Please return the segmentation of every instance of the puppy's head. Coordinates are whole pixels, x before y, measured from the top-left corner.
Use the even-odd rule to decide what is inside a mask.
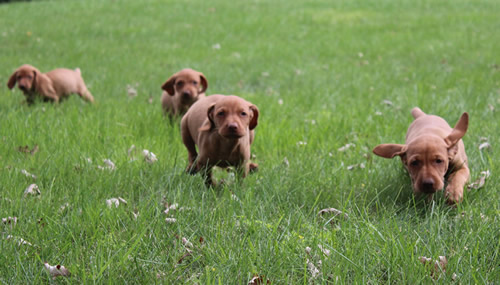
[[[18,68],[10,77],[7,84],[8,88],[10,89],[14,88],[15,84],[17,83],[19,89],[25,93],[35,90],[36,79],[40,76],[40,71],[34,67],[26,64]]]
[[[205,92],[208,87],[208,83],[206,77],[200,72],[190,69],[184,69],[172,75],[162,86],[162,89],[166,91],[169,95],[173,96],[177,96],[182,104],[189,105],[193,103],[197,100],[199,95]]]
[[[258,121],[259,111],[256,106],[245,100],[236,96],[228,96],[212,104],[208,109],[207,114],[210,124],[200,130],[210,130],[217,129],[218,133],[222,136],[229,139],[238,139],[246,135],[249,131],[254,129],[257,125]]]
[[[374,148],[373,152],[377,155],[386,158],[400,157],[411,178],[414,193],[426,193],[430,194],[440,190],[444,187],[444,177],[447,172],[451,161],[453,161],[458,151],[458,143],[465,134],[468,127],[468,114],[464,113],[459,120],[450,134],[444,138],[430,134],[423,135],[413,140],[406,145],[396,144],[381,144]]]

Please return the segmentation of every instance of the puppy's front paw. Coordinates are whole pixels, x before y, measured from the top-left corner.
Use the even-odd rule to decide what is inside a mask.
[[[447,186],[445,191],[445,195],[447,198],[447,202],[450,206],[451,205],[457,204],[461,202],[463,197],[463,189],[459,187],[455,187],[451,184]]]

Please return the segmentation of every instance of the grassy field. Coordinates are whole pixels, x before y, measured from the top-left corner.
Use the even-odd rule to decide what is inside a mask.
[[[474,1],[388,1],[304,1],[292,0],[216,1],[189,0],[109,1],[20,1],[0,6],[0,218],[17,217],[16,226],[0,225],[0,284],[53,283],[153,283],[246,284],[256,275],[274,284],[341,283],[370,284],[379,283],[412,284],[424,283],[493,284],[500,283],[500,207],[499,180],[500,142],[500,4],[496,0]],[[219,170],[216,176],[230,181],[223,187],[206,189],[201,177],[184,174],[188,155],[180,139],[178,121],[171,123],[162,116],[160,105],[161,85],[171,74],[187,66],[203,72],[209,81],[208,94],[236,94],[259,106],[260,116],[252,152],[260,169],[241,184],[233,183],[231,174]],[[398,158],[390,161],[372,155],[371,149],[379,143],[403,143],[414,105],[445,118],[453,126],[464,110],[470,113],[469,131],[464,138],[473,182],[485,170],[492,172],[483,188],[465,192],[465,200],[456,208],[447,206],[441,191],[431,203],[413,198],[409,179]],[[20,90],[8,90],[6,83],[12,71],[27,62],[45,72],[58,67],[79,68],[97,104],[87,105],[76,95],[59,105],[40,103],[28,108]],[[44,263],[65,265],[73,275],[53,280],[44,269]],[[447,269],[434,272],[419,261],[420,255],[434,259],[446,255]],[[127,151],[134,144],[139,152],[146,148],[158,156],[159,161],[151,165],[143,161],[139,153],[133,161]],[[334,207],[348,214],[348,218],[317,215],[320,209]],[[32,183],[38,184],[41,196],[24,198],[23,191]],[[128,202],[109,209],[105,200],[120,196]],[[99,169],[107,158],[116,163],[116,171]],[[39,149],[33,154],[19,152],[20,145]],[[127,94],[127,84],[135,87],[139,96],[132,98]],[[492,148],[479,150],[478,146],[487,139]],[[177,204],[177,210],[164,213],[167,204]],[[23,175],[22,169],[36,175],[36,179]],[[337,150],[348,143],[355,145],[345,151]],[[166,217],[175,218],[176,223],[166,223]]]

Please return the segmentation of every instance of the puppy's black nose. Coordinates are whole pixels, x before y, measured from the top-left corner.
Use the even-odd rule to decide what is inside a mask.
[[[19,89],[23,90],[21,91],[25,91],[28,89],[23,85],[19,85]]]
[[[228,127],[229,131],[234,132],[236,132],[238,129],[238,125],[235,123],[231,123],[227,125],[229,126]]]
[[[184,99],[189,99],[191,95],[191,93],[189,92],[184,92],[183,91],[182,96]]]
[[[424,179],[422,182],[422,190],[427,193],[431,193],[434,192],[434,185],[435,183],[433,179],[431,178],[427,179]]]

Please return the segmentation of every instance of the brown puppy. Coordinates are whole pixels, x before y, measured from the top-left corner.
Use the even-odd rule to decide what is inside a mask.
[[[71,70],[62,68],[56,69],[46,73],[42,73],[36,68],[30,65],[26,64],[18,68],[11,76],[7,84],[8,88],[12,89],[17,82],[19,90],[22,90],[27,100],[28,104],[32,104],[37,96],[41,96],[44,101],[50,101],[57,102],[73,93],[77,94],[85,100],[92,103],[94,102],[94,98],[88,90],[81,76],[80,69]]]
[[[194,103],[183,117],[181,123],[181,135],[188,152],[189,165],[187,171],[193,174],[202,170],[206,176],[206,186],[214,185],[211,176],[211,170],[214,166],[225,167],[235,166],[244,178],[249,171],[257,168],[256,164],[250,163],[250,146],[254,139],[254,130],[258,122],[259,110],[255,105],[237,96],[212,95],[201,99]],[[198,145],[199,155],[197,153],[195,145]]]
[[[180,116],[186,113],[190,106],[199,99],[205,97],[204,93],[208,87],[208,83],[206,77],[200,72],[190,69],[183,69],[170,77],[162,86],[163,91],[161,100],[163,111],[171,117]]]
[[[465,184],[469,178],[469,171],[467,163],[467,158],[462,138],[467,131],[469,118],[467,113],[463,113],[461,117],[453,129],[449,126],[445,120],[440,117],[426,114],[417,107],[412,110],[412,114],[415,119],[410,126],[407,133],[405,145],[397,144],[381,144],[374,148],[373,152],[377,155],[386,158],[392,158],[397,155],[401,157],[401,159],[411,178],[414,191],[415,194],[424,193],[431,195],[444,187],[445,175],[448,183],[445,192],[449,204],[457,203],[461,201],[463,197],[463,189]]]

